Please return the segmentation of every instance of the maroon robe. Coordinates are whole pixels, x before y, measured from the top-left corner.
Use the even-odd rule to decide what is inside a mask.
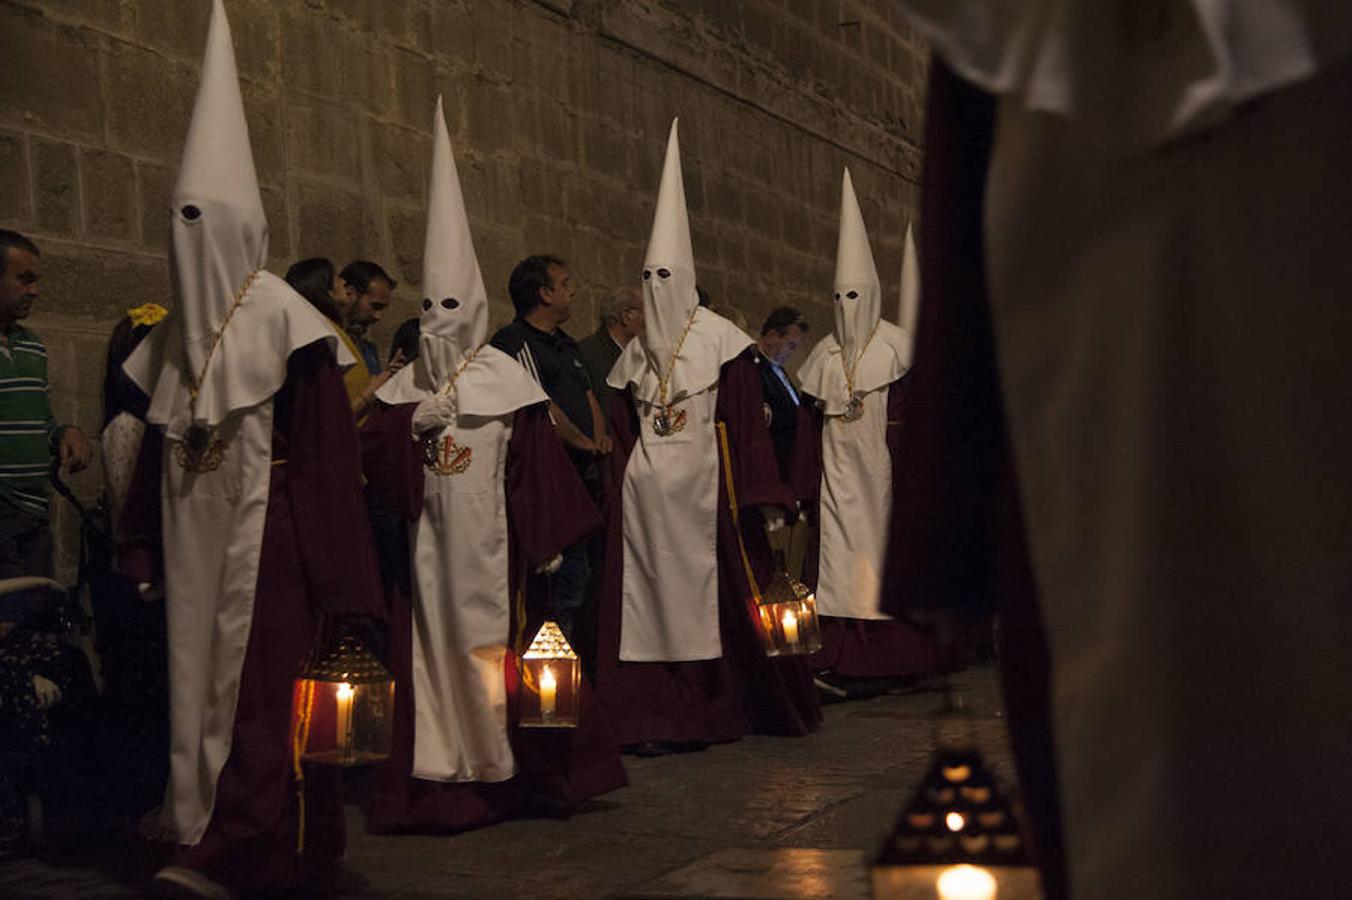
[[[415,702],[412,686],[413,597],[398,589],[391,594],[391,658],[396,681],[396,708],[391,759],[379,768],[367,814],[369,830],[462,830],[491,824],[537,807],[553,813],[566,812],[584,800],[627,785],[627,778],[603,710],[585,680],[581,686],[579,726],[571,729],[508,728],[519,774],[503,782],[437,782],[413,777]],[[514,602],[510,635],[529,640],[547,617],[547,579],[526,574],[600,527],[601,521],[552,424],[545,403],[516,411],[506,465],[511,593],[526,592],[526,618],[521,622]],[[382,506],[416,522],[424,507],[424,472],[421,444],[411,438],[414,403],[393,406],[380,404],[363,427],[364,468],[374,495]],[[518,678],[515,653],[509,651],[504,662],[509,721],[516,722]]]
[[[809,658],[809,665],[816,671],[828,671],[849,678],[894,678],[932,674],[943,669],[940,649],[932,633],[904,620],[868,620],[842,617],[820,616],[823,648]],[[823,414],[810,396],[804,394],[804,401],[799,407],[799,418],[794,451],[792,481],[795,492],[816,523],[820,521]],[[909,377],[903,376],[888,387],[886,443],[894,474],[907,428]],[[802,580],[811,587],[817,587],[820,540],[815,534],[804,558]],[[893,497],[906,486],[893,477]]]
[[[724,467],[720,465],[717,535],[720,634],[723,652],[719,659],[685,662],[624,662],[619,657],[622,616],[623,553],[621,488],[627,463],[637,439],[637,411],[630,391],[615,394],[610,410],[610,432],[615,444],[606,466],[606,558],[599,615],[597,688],[622,746],[652,741],[703,744],[737,740],[749,732],[797,736],[813,731],[821,721],[819,702],[805,660],[795,657],[767,658],[748,604],[750,592],[728,503]],[[726,424],[742,533],[755,577],[763,587],[773,573],[773,557],[766,537],[760,505],[797,509],[790,491],[781,480],[763,409],[762,387],[752,347],[722,368],[715,419]]]
[[[918,608],[993,609],[1000,615],[1002,684],[1010,719],[1010,736],[1033,844],[1049,900],[1066,896],[1057,779],[1052,752],[1050,658],[1029,558],[999,380],[984,268],[985,185],[995,126],[995,99],[962,80],[936,56],[931,63],[921,198],[919,253],[925,299],[920,306],[913,363],[908,437],[893,470],[894,486],[904,479],[907,489],[894,492],[890,533],[907,538],[889,541],[882,611],[900,616]]]
[[[384,616],[384,605],[361,489],[360,450],[342,378],[326,341],[295,350],[288,362],[288,376],[274,399],[271,481],[260,555],[254,613],[243,665],[230,754],[219,776],[212,819],[200,843],[178,849],[172,862],[201,872],[215,881],[245,890],[274,891],[321,883],[334,872],[345,848],[339,768],[328,766],[304,766],[303,854],[296,851],[302,828],[292,742],[293,685],[310,651],[321,616]],[[148,428],[123,518],[122,570],[137,582],[159,582],[161,465],[165,454],[162,430]],[[164,560],[167,565],[192,565],[192,561]]]

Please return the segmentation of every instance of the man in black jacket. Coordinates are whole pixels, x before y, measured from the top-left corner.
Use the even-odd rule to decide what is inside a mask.
[[[788,481],[796,430],[799,396],[783,367],[802,342],[809,325],[798,309],[786,305],[775,309],[768,315],[762,327],[758,341],[760,370],[766,407],[776,458],[783,478]]]

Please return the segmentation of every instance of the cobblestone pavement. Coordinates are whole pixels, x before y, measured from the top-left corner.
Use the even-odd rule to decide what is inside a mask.
[[[349,852],[340,897],[592,898],[597,897],[868,897],[865,860],[876,849],[925,766],[937,731],[932,715],[944,699],[937,691],[919,690],[829,706],[822,730],[804,739],[751,738],[698,753],[652,759],[626,758],[632,785],[590,803],[567,820],[521,820],[455,836],[376,836],[364,834],[357,809],[349,807]],[[127,847],[91,861],[68,859],[16,862],[0,868],[0,897],[79,898],[133,896],[153,865],[145,855]],[[977,667],[954,677],[970,716],[967,726],[1006,786],[1013,782],[995,670]]]

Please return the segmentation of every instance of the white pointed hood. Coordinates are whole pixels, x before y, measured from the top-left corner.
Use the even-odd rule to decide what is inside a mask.
[[[455,380],[458,412],[497,416],[532,403],[547,400],[547,396],[518,363],[495,349],[485,345],[489,315],[487,294],[473,243],[462,190],[443,110],[443,99],[438,96],[432,128],[433,143],[428,192],[418,358],[379,388],[377,397],[390,405],[421,400],[446,387],[468,354],[481,349]]]
[[[881,286],[862,215],[847,167],[843,175],[836,266],[834,282],[834,334],[841,347],[847,365],[854,365],[872,335],[881,317]]]
[[[626,349],[607,379],[611,386],[621,389],[632,383],[639,398],[653,404],[660,398],[660,378],[672,367],[667,396],[669,403],[709,388],[717,382],[721,365],[754,341],[726,319],[698,306],[693,250],[682,173],[677,119],[673,120],[669,134],[652,228],[644,260],[641,286],[644,300],[644,331]],[[671,362],[679,346],[679,359]],[[688,324],[691,332],[682,342]]]
[[[170,261],[177,302],[175,310],[180,319],[180,335],[191,371],[199,373],[219,328],[236,295],[251,273],[263,267],[267,258],[268,228],[252,154],[236,67],[230,27],[221,0],[213,3],[200,81],[177,181],[171,196]]]
[[[645,307],[644,331],[639,337],[648,356],[650,365],[659,369],[667,365],[698,301],[693,254],[680,157],[678,120],[673,120],[669,134],[652,229],[644,260],[642,289]]]
[[[860,395],[876,389],[900,377],[908,364],[909,352],[903,329],[881,318],[882,302],[880,281],[850,173],[847,167],[843,172],[837,256],[833,293],[834,331],[815,346],[799,372],[804,392],[823,401],[828,414],[841,414],[851,399],[849,371],[853,371],[853,394]]]
[[[917,253],[913,237],[912,225],[908,224],[904,240],[903,254],[897,323],[905,333],[908,347],[907,362],[909,366],[913,352],[918,318],[920,298],[920,272]]]
[[[169,426],[169,437],[177,437],[192,422],[213,428],[231,411],[261,402],[277,390],[285,378],[287,357],[298,347],[326,336],[336,348],[337,341],[326,321],[280,279],[262,270],[268,252],[268,227],[252,155],[230,31],[222,0],[213,1],[199,85],[176,183],[171,195],[169,260],[176,303],[169,320],[138,347],[124,369],[152,398],[148,420]],[[202,380],[193,408],[184,409],[176,396],[185,383]],[[299,306],[289,301],[274,305],[273,296],[299,301]],[[340,362],[351,363],[350,354],[342,349]]]
[[[461,187],[443,111],[442,99],[438,96],[433,127],[433,142],[424,255],[422,310],[420,320],[420,353],[416,364],[425,367],[430,381],[440,386],[453,375],[462,358],[485,341],[488,323],[488,300],[480,268],[473,245]]]

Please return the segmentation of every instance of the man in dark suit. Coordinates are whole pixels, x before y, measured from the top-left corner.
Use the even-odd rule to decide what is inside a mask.
[[[608,374],[627,343],[642,330],[644,322],[642,296],[640,287],[632,286],[614,291],[604,302],[601,310],[599,327],[594,333],[578,343],[577,347],[589,375],[593,391],[603,414],[606,414],[612,389],[606,383]]]
[[[783,478],[788,481],[796,430],[799,396],[783,367],[802,342],[809,325],[798,309],[786,305],[775,309],[768,315],[762,327],[758,341],[760,369],[763,391],[776,458]]]

